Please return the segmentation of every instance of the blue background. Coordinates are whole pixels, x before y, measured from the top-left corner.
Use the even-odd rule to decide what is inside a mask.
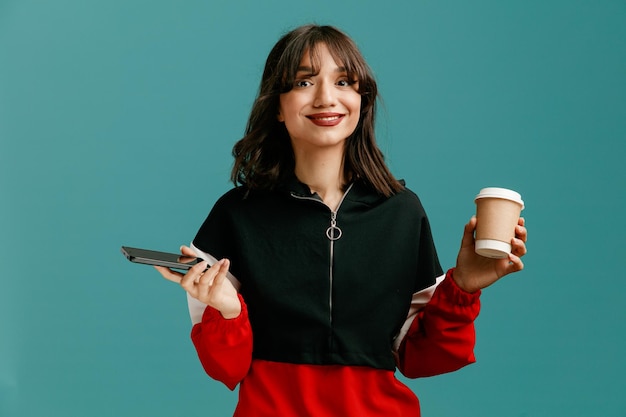
[[[177,251],[180,244],[188,243],[218,196],[229,188],[230,148],[242,135],[266,55],[282,32],[309,21],[340,26],[356,40],[377,76],[384,101],[378,124],[379,141],[395,174],[419,194],[429,214],[443,266],[453,266],[464,224],[474,212],[473,196],[484,186],[512,187],[523,195],[529,235],[526,269],[484,290],[478,326],[477,363],[452,374],[407,382],[421,398],[424,416],[625,416],[626,332],[624,253],[626,189],[626,3],[622,0],[478,1],[322,1],[303,3],[290,1],[0,0],[0,281],[0,417],[115,416],[230,416],[237,396],[204,375],[189,339],[190,325],[184,293],[150,268],[128,263],[118,252],[121,244]]]

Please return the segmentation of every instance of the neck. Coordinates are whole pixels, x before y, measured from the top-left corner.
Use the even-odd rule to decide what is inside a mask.
[[[313,153],[301,152],[295,155],[296,160],[295,173],[298,179],[309,186],[312,192],[316,192],[330,209],[335,211],[344,193],[345,180],[343,170],[343,152],[340,153],[336,152],[317,152]]]

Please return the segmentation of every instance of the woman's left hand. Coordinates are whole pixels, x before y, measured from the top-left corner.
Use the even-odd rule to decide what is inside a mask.
[[[453,273],[453,277],[458,286],[462,289],[468,292],[475,292],[487,287],[506,275],[523,269],[524,265],[521,259],[527,252],[526,246],[527,234],[524,218],[520,218],[515,230],[515,236],[511,241],[511,253],[507,258],[499,259],[493,259],[481,256],[475,253],[475,242],[474,233],[476,226],[476,218],[474,215],[465,227],[460,250],[457,259],[457,264]]]

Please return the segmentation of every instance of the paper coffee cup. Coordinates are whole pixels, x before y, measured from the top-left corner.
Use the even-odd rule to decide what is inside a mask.
[[[518,223],[521,211],[525,206],[520,194],[512,190],[502,188],[490,187],[483,188],[475,198],[477,223],[476,230],[475,251],[480,255],[490,258],[506,258],[511,251],[510,241],[515,235],[515,228]]]

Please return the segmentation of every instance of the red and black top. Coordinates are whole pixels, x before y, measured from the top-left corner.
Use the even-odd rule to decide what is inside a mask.
[[[242,188],[233,189],[218,200],[192,243],[199,251],[217,258],[230,258],[232,272],[239,281],[242,312],[236,319],[226,320],[215,310],[208,307],[192,331],[192,339],[206,372],[232,389],[240,383],[240,396],[235,416],[396,416],[419,415],[419,402],[413,393],[393,376],[396,366],[408,377],[428,376],[455,370],[473,361],[474,331],[473,322],[479,311],[479,293],[467,294],[457,287],[449,276],[443,279],[425,212],[417,196],[408,189],[389,198],[381,197],[357,182],[347,190],[337,210],[333,212],[302,184],[294,181],[289,188],[271,191],[249,191]]]

